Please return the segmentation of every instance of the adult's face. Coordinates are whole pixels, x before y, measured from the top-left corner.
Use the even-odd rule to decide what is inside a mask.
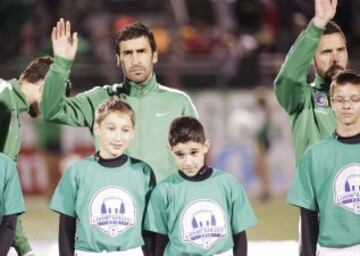
[[[120,55],[117,56],[118,65],[121,65],[124,74],[126,78],[134,82],[139,84],[144,82],[148,80],[152,76],[153,72],[153,65],[158,61],[157,52],[152,52],[150,44],[148,38],[144,36],[124,41],[119,42]]]
[[[342,71],[347,67],[348,61],[348,56],[345,39],[340,33],[334,33],[328,34],[322,36],[320,40],[319,46],[315,54],[314,61],[315,67],[318,74],[325,79],[332,80],[335,75]]]

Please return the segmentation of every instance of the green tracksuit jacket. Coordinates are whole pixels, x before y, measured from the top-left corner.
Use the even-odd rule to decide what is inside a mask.
[[[120,84],[108,85],[101,87],[95,87],[88,91],[79,94],[74,97],[68,98],[65,95],[66,84],[71,68],[72,62],[63,58],[55,57],[54,62],[49,71],[46,78],[41,107],[41,111],[45,120],[57,123],[80,127],[87,127],[92,131],[95,114],[95,110],[103,100],[111,96],[118,95],[132,107],[136,114],[135,135],[128,149],[127,154],[132,157],[142,160],[150,165],[154,171],[158,182],[177,170],[167,148],[168,142],[168,132],[170,124],[175,118],[182,116],[197,116],[197,113],[189,97],[183,92],[163,86],[157,83],[155,75],[145,84],[136,84],[127,80]],[[96,140],[94,144],[98,147]]]
[[[307,77],[311,64],[313,58],[318,47],[320,39],[323,33],[322,29],[316,27],[313,23],[309,23],[308,27],[300,35],[290,50],[280,71],[274,82],[276,97],[289,116],[291,125],[293,142],[295,148],[296,160],[298,161],[303,152],[311,145],[329,136],[335,130],[336,122],[335,116],[329,105],[329,91],[330,81],[326,81],[317,75],[313,83],[307,84]]]
[[[8,81],[0,79],[0,151],[16,162],[17,162],[21,144],[21,126],[19,118],[19,114],[22,112],[28,111],[29,107],[24,94],[20,91],[19,82],[16,78]],[[31,251],[31,248],[27,239],[24,233],[20,219],[18,217],[17,222],[16,229],[14,246],[19,255],[22,255]]]
[[[24,95],[20,90],[19,84],[18,80],[14,79],[7,81],[0,79],[0,151],[16,162],[20,150],[21,140],[21,126],[19,120],[19,114],[22,112],[28,111],[28,104]]]

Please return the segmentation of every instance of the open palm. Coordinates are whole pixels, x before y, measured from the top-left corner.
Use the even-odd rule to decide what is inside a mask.
[[[60,57],[65,58],[71,60],[73,60],[75,57],[78,45],[78,39],[77,34],[76,32],[72,34],[71,33],[71,25],[69,21],[64,22],[64,19],[60,19],[52,31],[52,37],[51,35],[54,55]]]
[[[336,13],[337,0],[315,0],[315,13],[314,22],[321,27],[325,27],[328,22],[332,19],[333,19]]]

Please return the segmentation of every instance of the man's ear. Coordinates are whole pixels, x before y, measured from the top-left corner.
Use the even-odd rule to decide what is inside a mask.
[[[117,53],[116,55],[116,60],[118,61],[116,61],[118,68],[120,65],[120,57]]]
[[[156,64],[158,61],[158,53],[156,50],[154,53],[153,51],[152,62],[154,64]]]

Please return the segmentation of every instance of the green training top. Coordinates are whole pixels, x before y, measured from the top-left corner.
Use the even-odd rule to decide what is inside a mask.
[[[290,50],[280,71],[274,82],[276,97],[289,116],[291,125],[293,142],[295,148],[296,160],[298,161],[303,152],[311,145],[329,136],[335,129],[336,123],[335,116],[329,105],[329,91],[330,81],[326,81],[317,74],[313,83],[307,84],[307,78],[312,60],[318,47],[320,39],[323,33],[322,29],[316,27],[313,23],[309,23],[308,27],[300,35]]]
[[[143,162],[132,158],[128,158],[126,163],[118,167],[104,167],[97,162],[93,155],[77,162],[68,169],[64,174],[55,191],[50,204],[50,208],[55,211],[69,216],[77,218],[76,229],[75,249],[84,251],[95,252],[100,252],[105,250],[109,252],[118,251],[123,251],[142,246],[144,243],[142,236],[142,228],[143,214],[151,191],[155,185],[155,177],[150,167]]]
[[[197,255],[208,256],[225,252],[234,247],[233,236],[256,224],[257,221],[245,192],[241,186],[235,178],[228,174],[214,168],[211,176],[202,181],[190,181],[183,178],[177,173],[167,178],[157,185],[151,195],[148,209],[145,216],[144,229],[169,236],[169,242],[165,250],[164,255],[168,256],[179,255]]]
[[[287,203],[314,211],[319,211],[319,224],[320,222],[318,242],[321,246],[328,247],[343,247],[360,244],[360,144],[346,144],[334,138],[329,138],[319,143],[314,145],[307,150],[301,158],[289,193],[287,199]]]
[[[41,111],[45,120],[57,123],[80,127],[87,127],[92,131],[96,108],[100,105],[101,102],[111,96],[118,95],[132,107],[136,114],[135,135],[127,151],[128,155],[146,162],[152,167],[158,181],[172,174],[171,170],[175,170],[176,168],[168,149],[168,132],[170,124],[175,118],[183,116],[193,116],[197,117],[197,113],[189,97],[184,92],[166,87],[159,84],[156,80],[155,74],[146,84],[136,84],[127,80],[122,84],[106,85],[102,87],[95,87],[88,91],[79,94],[74,97],[66,98],[65,94],[66,84],[69,75],[72,62],[68,60],[56,57],[46,78],[42,102],[41,105]],[[95,142],[96,148],[99,144]]]
[[[18,175],[15,165],[11,159],[4,155],[5,154],[0,153],[0,224],[1,224],[3,216],[15,214],[21,214],[25,212],[25,206],[22,192]]]
[[[9,157],[16,162],[20,150],[21,142],[21,127],[19,119],[19,113],[27,111],[29,107],[24,94],[20,90],[19,84],[18,80],[14,79],[7,81],[0,79],[0,151]]]

